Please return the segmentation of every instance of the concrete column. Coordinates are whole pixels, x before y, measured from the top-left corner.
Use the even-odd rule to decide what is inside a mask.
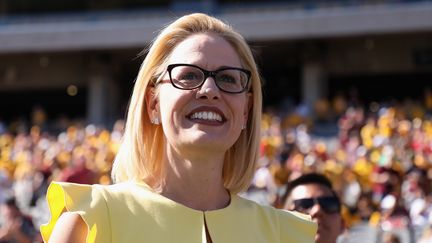
[[[123,119],[124,115],[120,109],[120,98],[119,90],[120,92],[119,83],[112,75],[110,79],[109,79],[108,88],[107,98],[106,105],[107,117],[106,121],[106,125],[108,129],[111,129],[115,122],[119,117]]]
[[[104,125],[106,117],[107,109],[106,99],[107,89],[107,83],[102,76],[95,75],[95,76],[90,77],[88,85],[87,113],[87,119],[88,123],[91,123],[97,125]]]
[[[109,129],[118,115],[119,111],[118,96],[118,90],[117,84],[114,80],[113,74],[110,70],[110,66],[97,64],[96,67],[98,68],[93,68],[90,75],[88,85],[87,112],[87,119],[88,123],[90,123],[107,127]]]
[[[315,102],[321,98],[327,97],[327,76],[322,63],[318,62],[307,62],[303,64],[302,71],[302,79],[301,83],[302,91],[302,101],[308,108],[309,112],[313,112]]]

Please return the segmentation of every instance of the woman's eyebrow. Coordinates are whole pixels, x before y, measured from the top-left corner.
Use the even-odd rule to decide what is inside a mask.
[[[228,68],[241,68],[243,67],[229,66],[222,65],[224,66],[221,66],[217,69],[216,70]]]

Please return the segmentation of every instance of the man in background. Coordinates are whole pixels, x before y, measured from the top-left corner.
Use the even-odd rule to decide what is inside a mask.
[[[341,204],[339,199],[333,189],[330,181],[324,176],[320,174],[313,173],[303,175],[292,181],[287,185],[287,189],[284,198],[284,209],[297,211],[311,216],[312,220],[318,224],[318,228],[315,240],[316,243],[335,243],[338,237],[344,231],[344,223],[341,214]]]

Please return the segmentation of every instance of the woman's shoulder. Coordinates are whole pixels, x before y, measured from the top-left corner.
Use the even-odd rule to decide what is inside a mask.
[[[105,200],[105,196],[112,194],[121,193],[121,191],[126,191],[125,187],[120,185],[107,185],[93,184],[91,185],[87,184],[83,184],[64,182],[60,182],[54,181],[49,184],[47,195],[47,200],[57,200],[63,198],[66,200],[66,205],[70,201],[75,201],[82,198],[89,198]]]
[[[153,205],[151,198],[152,192],[147,187],[128,182],[110,185],[105,185],[95,184],[91,185],[61,182],[51,182],[46,196],[51,216],[49,222],[41,226],[41,233],[46,242],[47,242],[60,216],[64,212],[70,212],[79,214],[86,224],[89,230],[89,235],[96,239],[94,242],[109,242],[110,234],[97,234],[97,231],[110,232],[114,226],[121,231],[124,227],[118,225],[121,219],[134,217],[135,215],[144,216],[146,211],[141,209],[139,205]],[[150,200],[145,199],[150,198]]]
[[[106,201],[104,196],[98,188],[100,186],[60,182],[52,182],[49,186],[46,197],[51,216],[49,222],[41,226],[40,230],[44,241],[47,242],[51,235],[56,224],[63,212],[69,212],[79,214],[86,224],[89,230],[88,234],[93,237],[96,237],[96,230],[109,230],[110,226],[110,220]],[[106,242],[107,236],[100,235],[95,239],[102,239],[98,242]]]
[[[296,212],[279,209],[266,205],[262,205],[253,201],[237,196],[237,207],[245,209],[250,212],[254,212],[255,215],[260,218],[259,221],[270,223],[277,227],[280,233],[281,239],[286,240],[290,242],[313,242],[315,234],[317,229],[317,225],[312,221],[310,216]]]
[[[52,210],[62,210],[63,207],[67,211],[77,211],[84,216],[84,214],[89,215],[96,211],[104,212],[105,211],[111,211],[114,209],[123,209],[136,204],[144,202],[151,203],[151,198],[154,193],[147,187],[141,186],[135,183],[127,182],[117,184],[107,185],[93,184],[93,185],[59,182],[52,182],[49,186],[47,193],[47,200]]]
[[[100,193],[110,195],[129,193],[135,192],[139,190],[143,192],[151,192],[148,186],[134,182],[121,182],[123,183],[105,185],[99,184],[91,184],[93,185],[85,184],[81,184],[65,182],[52,181],[49,186],[50,190],[65,190],[78,193]]]

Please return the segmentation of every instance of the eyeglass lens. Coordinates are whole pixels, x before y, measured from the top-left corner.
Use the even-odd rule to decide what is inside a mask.
[[[295,210],[302,212],[306,212],[312,208],[317,202],[323,210],[327,213],[335,213],[340,211],[340,203],[337,197],[319,197],[317,198],[307,198],[295,200],[294,201]]]
[[[172,82],[175,87],[182,89],[192,89],[197,88],[203,84],[206,78],[210,76],[213,77],[215,82],[219,89],[228,92],[232,93],[236,93],[244,91],[248,81],[248,74],[240,69],[232,68],[226,68],[215,71],[209,71],[203,70],[195,66],[185,65],[175,65],[170,70],[170,77]]]

